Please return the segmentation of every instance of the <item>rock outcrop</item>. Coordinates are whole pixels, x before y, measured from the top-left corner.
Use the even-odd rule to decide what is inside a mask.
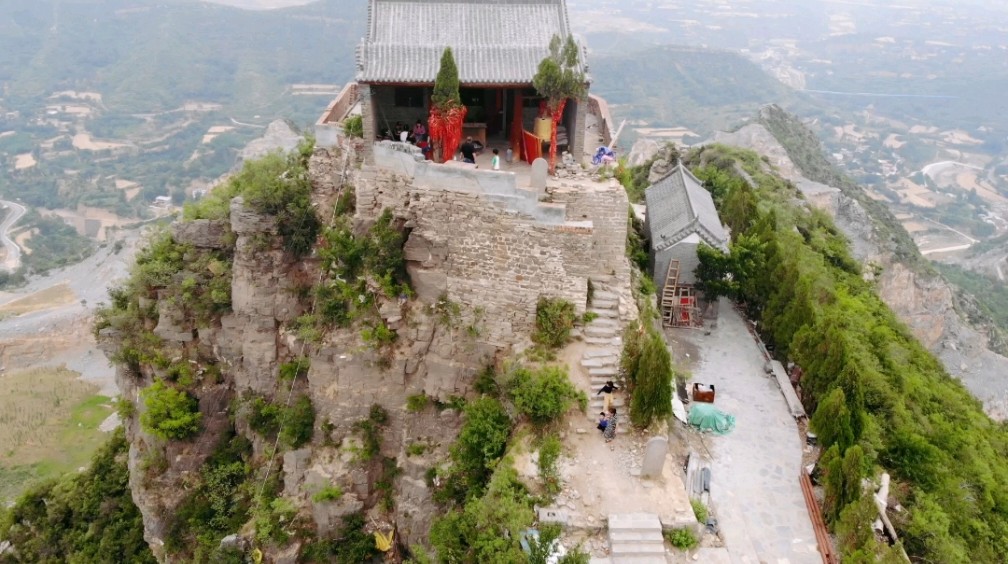
[[[415,296],[388,297],[375,291],[374,313],[395,336],[389,345],[376,346],[363,339],[361,327],[335,327],[312,339],[296,329],[299,318],[314,311],[311,288],[323,278],[321,258],[313,254],[295,260],[283,246],[276,217],[257,212],[239,197],[231,200],[228,220],[201,220],[174,224],[169,233],[190,252],[183,264],[198,264],[199,253],[221,253],[230,256],[230,309],[207,322],[195,319],[187,308],[179,306],[177,289],[166,288],[140,298],[145,311],[158,312],[144,323],[161,341],[159,355],[170,364],[189,361],[198,373],[196,384],[186,387],[198,400],[203,423],[197,436],[185,440],[162,440],[147,433],[134,416],[125,421],[130,450],[131,488],[144,520],[145,536],[160,561],[170,559],[165,544],[178,511],[201,477],[200,470],[232,429],[250,440],[254,467],[270,467],[282,477],[282,493],[322,536],[338,530],[345,515],[363,511],[379,521],[394,521],[400,540],[408,545],[425,539],[436,509],[429,483],[430,469],[444,461],[461,425],[461,413],[450,406],[471,392],[478,371],[529,345],[539,296],[566,298],[584,312],[591,277],[607,280],[615,323],[637,317],[630,289],[630,268],[625,255],[627,198],[616,183],[555,183],[549,187],[552,203],[511,199],[492,193],[453,190],[450,177],[443,186],[415,186],[411,178],[360,162],[338,149],[318,149],[310,162],[312,200],[323,223],[336,217],[335,209],[355,193],[354,231],[361,234],[388,208],[407,235],[403,256]],[[282,451],[271,461],[274,445],[252,429],[250,397],[284,405],[289,394],[307,396],[315,412],[314,439],[299,448]],[[124,396],[143,414],[142,390],[167,374],[155,361],[118,365],[117,379]],[[309,367],[291,382],[279,379],[283,364],[305,356]],[[106,328],[101,338],[108,353],[116,354],[126,336]],[[392,511],[386,515],[377,509],[388,489],[389,476],[394,476]],[[377,413],[383,414],[370,439],[363,438],[360,422],[374,421]],[[427,397],[423,409],[406,409],[411,397]],[[236,531],[229,543],[248,544],[247,531]],[[342,492],[325,499],[314,495],[330,485]],[[365,440],[375,440],[379,451],[362,456]],[[180,284],[193,274],[184,270],[174,276]],[[203,377],[204,365],[214,367],[215,377]],[[536,205],[547,210],[537,217]]]

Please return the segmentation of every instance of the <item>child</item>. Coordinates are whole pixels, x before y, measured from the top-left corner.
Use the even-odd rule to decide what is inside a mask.
[[[499,151],[496,147],[492,151],[493,155],[492,160],[492,170],[500,170],[500,162]]]
[[[600,413],[600,418],[597,427],[598,430],[604,432],[606,428],[608,423],[608,419],[604,411]]]

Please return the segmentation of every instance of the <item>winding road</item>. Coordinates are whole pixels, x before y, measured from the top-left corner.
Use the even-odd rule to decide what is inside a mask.
[[[7,235],[11,228],[26,212],[26,208],[18,203],[0,200],[0,206],[5,210],[10,210],[2,222],[0,222],[0,242],[6,251],[5,258],[0,265],[12,272],[20,266],[20,257],[21,251],[17,244],[12,240]]]

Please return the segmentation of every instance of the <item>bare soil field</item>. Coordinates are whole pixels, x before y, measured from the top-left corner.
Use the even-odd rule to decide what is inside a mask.
[[[109,398],[97,395],[98,387],[79,379],[79,374],[63,368],[50,368],[0,374],[0,384],[5,392],[0,395],[0,445],[4,445],[0,455],[0,502],[11,501],[33,483],[84,467],[93,453],[107,437],[98,427],[114,412]]]
[[[107,142],[94,140],[89,133],[83,132],[74,135],[72,142],[74,148],[78,149],[95,151],[116,149],[128,146],[123,143]]]
[[[31,312],[44,310],[73,303],[77,297],[68,284],[64,282],[5,303],[0,304],[0,318],[20,315]]]
[[[22,170],[34,167],[38,163],[34,157],[31,153],[23,153],[25,154],[20,154],[15,157],[15,161],[14,170]]]

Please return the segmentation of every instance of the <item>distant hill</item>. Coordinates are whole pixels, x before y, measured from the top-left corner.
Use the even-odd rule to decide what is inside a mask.
[[[645,120],[653,126],[664,127],[679,125],[688,127],[702,136],[731,127],[755,114],[762,104],[773,103],[792,109],[802,104],[800,96],[740,54],[726,51],[674,46],[660,46],[633,52],[613,54],[594,54],[590,61],[594,82],[591,90],[607,99],[617,119]]]
[[[279,105],[278,100],[290,83],[342,83],[352,77],[354,48],[363,30],[367,5],[355,0],[324,0],[303,6],[265,12],[191,1],[113,0],[40,1],[11,3],[0,10],[0,81],[3,85],[3,105],[22,110],[34,106],[39,98],[59,90],[95,90],[102,93],[105,105],[119,112],[147,112],[175,108],[187,101],[218,102],[227,108],[249,112],[265,111]]]

